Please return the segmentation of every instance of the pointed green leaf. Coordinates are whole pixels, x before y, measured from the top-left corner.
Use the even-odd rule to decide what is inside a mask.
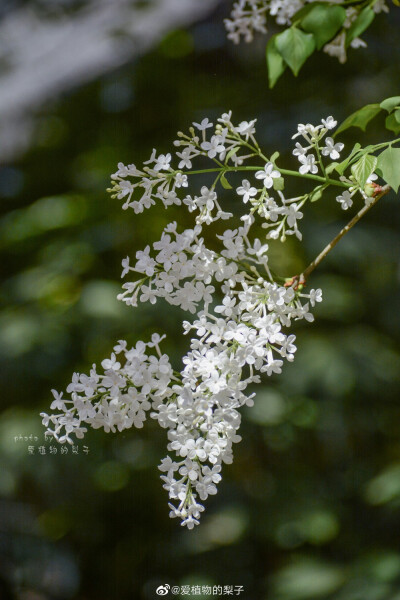
[[[346,36],[346,46],[349,46],[352,41],[356,38],[360,36],[369,26],[372,22],[375,16],[374,11],[367,5],[360,13],[347,31]]]
[[[325,169],[326,174],[330,174],[332,171],[336,169],[339,164],[338,162],[333,162],[329,164]]]
[[[351,127],[358,127],[365,131],[368,124],[381,110],[380,104],[369,104],[360,109],[349,116],[339,127],[335,132],[335,136],[339,133],[344,131]]]
[[[315,188],[309,195],[309,199],[311,202],[315,202],[321,199],[323,195],[323,193],[327,186],[328,185],[324,184]]]
[[[361,146],[359,143],[356,143],[353,148],[349,156],[336,166],[335,169],[340,175],[344,175],[343,174],[350,162],[350,161],[355,154],[360,150]]]
[[[336,5],[322,4],[313,4],[311,10],[301,19],[301,26],[303,30],[313,34],[316,42],[317,49],[321,49],[325,44],[331,40],[342,26],[346,18],[346,12],[344,8]]]
[[[279,158],[280,154],[278,151],[275,151],[271,157],[270,158],[270,163],[271,161],[274,165],[276,161]]]
[[[395,96],[386,99],[380,103],[380,107],[385,110],[389,112],[391,112],[396,106],[400,106],[400,96]]]
[[[374,170],[377,165],[377,157],[368,154],[364,154],[351,168],[351,172],[362,189],[363,189],[369,176],[373,173]]]
[[[229,158],[230,160],[239,150],[240,148],[241,147],[237,146],[230,149],[226,156],[225,162],[228,162]]]
[[[268,70],[269,86],[271,88],[273,88],[277,81],[286,69],[286,65],[284,59],[278,51],[276,47],[276,34],[270,38],[270,39],[266,47],[266,58]]]
[[[378,157],[378,166],[382,174],[383,179],[391,186],[396,193],[400,185],[400,148],[389,147],[381,153]]]
[[[282,177],[278,177],[273,179],[273,187],[275,191],[282,191],[284,188],[284,178]]]
[[[395,113],[392,113],[387,116],[385,120],[385,124],[386,128],[390,131],[393,131],[396,135],[400,133],[400,124],[396,115],[396,113],[400,111],[396,111]]]
[[[295,75],[297,75],[301,67],[307,59],[315,50],[315,41],[313,35],[302,31],[295,27],[291,27],[276,36],[275,44],[278,51]]]
[[[222,174],[220,179],[222,187],[227,190],[233,189],[232,188],[232,187],[228,181],[225,176],[225,174]]]

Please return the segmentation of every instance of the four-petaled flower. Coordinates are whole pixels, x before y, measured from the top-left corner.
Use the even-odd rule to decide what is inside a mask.
[[[274,169],[274,166],[272,162],[267,162],[263,170],[257,171],[255,175],[256,178],[263,180],[264,187],[268,189],[273,186],[273,179],[281,177],[280,171]]]

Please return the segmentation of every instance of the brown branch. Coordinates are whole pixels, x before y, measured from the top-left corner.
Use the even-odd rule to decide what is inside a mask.
[[[349,232],[368,211],[385,195],[392,189],[388,184],[382,187],[374,183],[375,191],[370,203],[364,206],[342,230],[338,234],[322,251],[310,264],[303,272],[301,275],[295,278],[300,284],[304,284],[307,279],[312,272],[335,246],[345,234]]]

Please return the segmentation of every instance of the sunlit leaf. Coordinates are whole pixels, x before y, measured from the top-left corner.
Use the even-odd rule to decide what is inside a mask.
[[[295,27],[291,27],[280,34],[276,36],[275,44],[278,51],[288,65],[296,76],[304,63],[307,59],[314,51],[316,46],[314,38],[312,34],[306,33]]]

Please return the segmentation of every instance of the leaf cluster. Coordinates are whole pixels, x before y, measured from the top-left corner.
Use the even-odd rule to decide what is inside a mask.
[[[341,175],[346,167],[351,166],[352,174],[360,185],[364,186],[369,176],[375,171],[397,192],[400,185],[400,149],[392,146],[399,141],[395,140],[387,144],[371,145],[362,149],[359,143],[355,145],[351,154],[347,159],[335,167]],[[350,115],[338,128],[335,135],[343,132],[352,127],[357,127],[365,132],[367,126],[376,116],[382,112],[386,113],[385,122],[386,129],[400,135],[400,96],[394,96],[375,104],[368,104]],[[377,156],[372,156],[373,153],[383,149]]]
[[[363,33],[373,21],[375,14],[369,3],[361,9],[358,15],[349,28],[344,29],[347,14],[343,6],[326,2],[313,2],[305,6],[294,15],[292,26],[271,37],[266,48],[266,57],[268,69],[269,85],[272,89],[288,66],[296,77],[302,66],[314,51],[321,49],[343,31],[345,32],[345,48],[349,47],[352,41]]]

